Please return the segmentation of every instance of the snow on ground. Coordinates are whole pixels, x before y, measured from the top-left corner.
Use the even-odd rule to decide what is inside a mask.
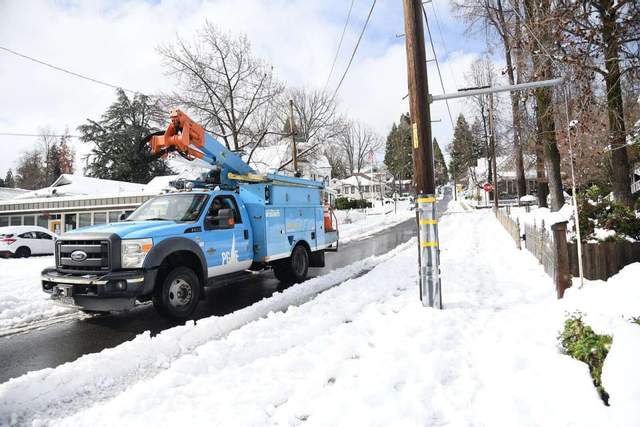
[[[393,204],[378,205],[369,209],[336,210],[340,240],[341,244],[354,240],[366,237],[411,218],[415,218],[415,210],[411,210],[414,204],[407,200],[403,201],[398,201],[396,208]]]
[[[444,216],[440,224],[444,311],[422,307],[418,299],[415,240],[378,259],[370,259],[301,284],[237,312],[165,331],[152,339],[145,333],[132,341],[55,368],[34,372],[0,385],[0,425],[10,421],[43,425],[181,424],[194,425],[382,425],[607,426],[611,418],[625,425],[638,416],[637,385],[625,386],[617,362],[607,368],[605,387],[611,384],[611,408],[604,407],[591,382],[587,366],[559,353],[556,340],[567,310],[582,309],[596,328],[615,335],[611,354],[630,364],[629,351],[638,351],[637,326],[624,321],[621,316],[639,315],[640,290],[631,277],[638,275],[638,265],[629,266],[605,284],[593,281],[582,289],[570,289],[565,299],[557,302],[552,283],[530,253],[518,250],[489,211]],[[340,278],[371,270],[334,287]],[[621,340],[616,331],[625,326],[628,330]],[[454,202],[451,210],[465,210]]]
[[[0,284],[0,336],[11,330],[22,327],[28,324],[65,315],[76,311],[70,309],[57,306],[50,301],[48,295],[41,291],[40,273],[44,268],[52,266],[54,262],[53,256],[44,256],[19,259],[10,259],[0,258],[0,269],[1,273]]]

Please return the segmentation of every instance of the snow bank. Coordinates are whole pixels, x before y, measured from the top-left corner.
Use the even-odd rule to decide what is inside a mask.
[[[295,310],[294,306],[305,302],[320,293],[356,275],[363,274],[385,259],[390,259],[410,242],[380,257],[372,257],[333,271],[326,275],[306,281],[303,285],[295,286],[243,309],[222,317],[211,317],[170,329],[166,330],[154,337],[147,331],[130,341],[98,353],[85,355],[73,362],[64,364],[54,369],[46,369],[29,373],[0,385],[0,426],[14,420],[23,424],[34,417],[60,416],[72,412],[81,405],[89,406],[98,401],[112,397],[126,389],[129,384],[157,374],[171,365],[173,361],[186,357],[204,343],[218,339],[225,341],[225,336],[232,331],[261,318],[274,316],[277,311]]]
[[[76,310],[56,306],[49,300],[49,295],[43,292],[41,288],[40,273],[44,268],[52,266],[54,261],[52,256],[15,259],[8,259],[0,258],[0,270],[2,274],[0,280],[0,336],[8,332],[34,322],[45,320],[71,313]]]
[[[336,211],[336,215],[338,219],[339,227],[340,243],[343,244],[350,241],[366,237],[407,220],[415,217],[415,211],[411,210],[412,204],[408,201],[398,201],[397,212],[393,204],[388,204],[365,210],[344,210]]]
[[[618,426],[640,426],[640,365],[637,360],[640,353],[640,325],[632,324],[625,324],[615,330],[611,348],[604,363],[602,374],[603,386],[610,396],[609,402],[612,408],[612,422]]]

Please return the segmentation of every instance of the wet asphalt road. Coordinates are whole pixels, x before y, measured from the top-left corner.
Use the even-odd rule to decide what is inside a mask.
[[[34,370],[57,366],[74,360],[85,354],[98,352],[106,348],[110,348],[132,339],[139,334],[148,330],[154,335],[163,330],[181,324],[160,317],[151,305],[145,305],[128,312],[104,315],[54,324],[44,328],[0,338],[0,383]],[[222,316],[248,306],[281,290],[283,288],[270,272],[255,276],[249,276],[223,288],[207,290],[206,299],[201,301],[194,316],[195,320],[211,316]],[[415,236],[415,223],[412,219],[364,239],[350,242],[341,246],[339,253],[326,253],[326,267],[319,269],[310,269],[310,276],[316,277],[370,256],[384,254]],[[438,205],[438,212],[444,212],[449,198],[445,197]]]

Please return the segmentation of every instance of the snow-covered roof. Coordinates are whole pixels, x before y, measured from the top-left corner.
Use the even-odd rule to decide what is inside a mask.
[[[17,188],[12,188],[0,187],[0,200],[8,200],[16,198],[16,197],[29,191],[30,190],[26,190]]]
[[[366,185],[379,184],[379,182],[377,181],[372,180],[368,177],[365,175],[361,174],[357,176],[354,175],[340,181],[343,185],[359,186]]]
[[[141,193],[145,192],[145,184],[140,184],[111,180],[88,177],[78,175],[62,174],[51,186],[21,194],[15,198],[16,200],[62,196],[85,195],[99,195],[110,194],[133,193],[137,192]]]

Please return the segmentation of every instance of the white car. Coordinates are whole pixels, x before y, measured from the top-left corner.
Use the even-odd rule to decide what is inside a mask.
[[[7,227],[0,227],[0,256],[8,257],[12,256],[20,258],[35,255],[53,254],[56,235],[45,228],[37,226],[9,226]]]

